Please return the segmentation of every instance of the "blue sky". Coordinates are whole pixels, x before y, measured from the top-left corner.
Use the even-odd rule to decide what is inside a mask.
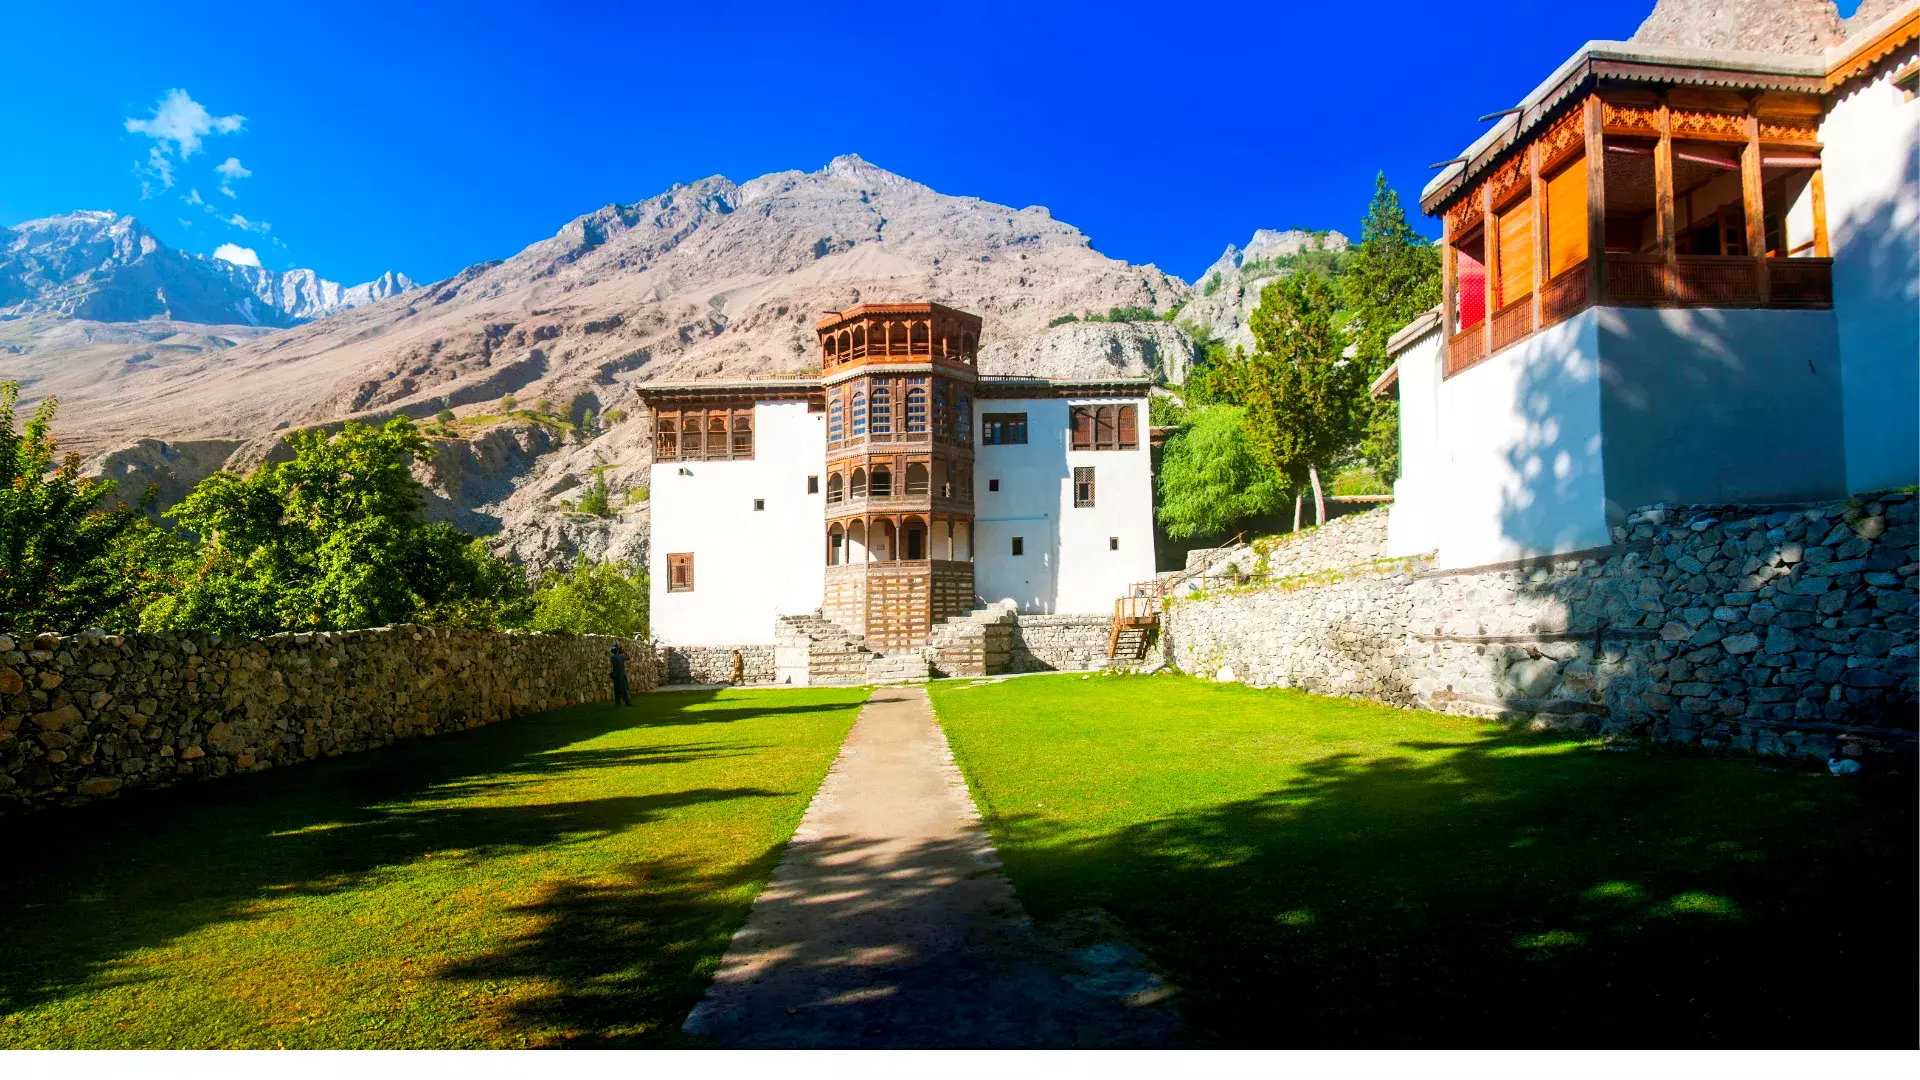
[[[718,172],[739,181],[780,168],[816,169],[846,151],[947,192],[1019,206],[1044,204],[1114,258],[1153,263],[1192,281],[1224,248],[1262,226],[1355,229],[1380,168],[1411,205],[1433,162],[1452,157],[1483,129],[1475,117],[1513,103],[1587,39],[1629,37],[1652,0],[1522,3],[1501,8],[1500,29],[1471,40],[1501,47],[1501,60],[1463,45],[1459,10],[1397,0],[1357,4],[678,4],[658,9],[589,4],[329,4],[312,16],[293,4],[60,4],[17,0],[0,13],[0,35],[16,43],[0,73],[0,224],[86,207],[135,214],[170,244],[206,254],[225,242],[252,248],[269,267],[307,266],[348,283],[394,268],[426,281],[515,252],[584,212]]]

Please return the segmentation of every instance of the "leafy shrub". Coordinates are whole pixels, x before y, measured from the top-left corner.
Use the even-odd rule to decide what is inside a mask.
[[[1048,328],[1051,328],[1080,321],[1079,316],[1069,313],[1055,318],[1048,323]]]
[[[609,498],[609,489],[604,472],[597,472],[593,483],[582,496],[578,504],[578,511],[600,517],[612,516]]]
[[[448,424],[453,422],[456,418],[456,414],[450,409],[443,409],[437,412],[435,417],[436,421],[442,424]]]
[[[505,415],[511,416],[518,408],[518,401],[512,393],[504,395],[500,400],[499,405],[500,412]]]
[[[607,410],[602,414],[602,419],[605,424],[610,425],[616,425],[624,422],[627,418],[627,412],[623,409],[616,408]]]
[[[648,632],[648,597],[647,574],[628,563],[591,564],[582,555],[570,573],[543,583],[533,597],[529,629],[551,633],[596,634],[625,637],[645,637]]]

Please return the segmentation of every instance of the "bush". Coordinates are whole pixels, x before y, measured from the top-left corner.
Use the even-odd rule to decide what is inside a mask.
[[[505,395],[500,399],[499,408],[502,414],[510,416],[519,409],[517,400],[513,394],[510,393]]]
[[[1079,316],[1069,313],[1055,318],[1048,323],[1048,328],[1051,328],[1080,321]]]
[[[106,510],[101,506],[116,493],[116,481],[82,477],[78,455],[70,454],[56,467],[56,441],[50,427],[58,405],[51,398],[43,399],[22,431],[16,431],[14,407],[20,391],[17,382],[0,383],[0,632],[72,631],[95,625],[123,627],[145,597],[164,584],[146,570],[150,563],[164,563],[165,552],[155,546],[163,539],[138,510],[121,502]],[[151,487],[142,505],[153,497]]]
[[[435,420],[441,424],[448,424],[453,422],[456,418],[456,414],[450,409],[443,408],[436,413]]]
[[[1156,514],[1169,536],[1176,539],[1197,535],[1208,536],[1223,535],[1235,523],[1276,509],[1284,496],[1284,480],[1261,460],[1245,427],[1241,408],[1216,404],[1193,412],[1191,425],[1167,440],[1160,475],[1160,505]]]
[[[648,632],[648,576],[638,568],[626,563],[591,564],[582,555],[570,573],[545,583],[534,595],[529,629],[550,633],[595,634],[623,637],[646,637]]]
[[[534,411],[539,414],[544,415],[552,415],[551,400],[545,397],[540,397],[534,403]]]
[[[616,408],[607,410],[603,413],[602,418],[603,423],[607,425],[616,425],[624,422],[627,417],[626,410]]]

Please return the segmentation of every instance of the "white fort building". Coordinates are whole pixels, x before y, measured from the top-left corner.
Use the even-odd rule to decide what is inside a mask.
[[[925,647],[942,622],[991,605],[1030,615],[1108,615],[1133,584],[1154,579],[1152,475],[1145,428],[1149,379],[1069,381],[979,375],[980,317],[935,303],[863,304],[817,323],[822,374],[817,378],[643,384],[638,390],[655,430],[651,480],[651,622],[656,641],[679,647],[773,645],[800,620],[816,616],[877,652],[908,652]]]

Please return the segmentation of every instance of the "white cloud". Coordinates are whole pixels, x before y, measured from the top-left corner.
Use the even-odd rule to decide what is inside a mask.
[[[233,227],[249,232],[265,233],[270,232],[272,227],[270,223],[251,221],[242,215],[236,213],[228,217],[219,218],[224,222]]]
[[[154,140],[145,166],[135,168],[142,176],[142,198],[150,197],[155,182],[163,190],[173,185],[173,159],[184,161],[203,148],[203,137],[212,134],[229,134],[240,130],[245,119],[242,115],[215,116],[182,89],[172,89],[157,103],[149,119],[127,118],[123,123],[128,133],[145,135]],[[230,159],[231,164],[238,166],[237,160]]]
[[[206,205],[204,201],[196,189],[189,189],[189,193],[181,200],[189,205],[200,206]]]
[[[213,253],[212,258],[243,266],[257,267],[261,265],[257,254],[253,249],[243,247],[230,243],[223,243],[217,247]]]
[[[214,116],[183,89],[171,89],[154,109],[152,118],[145,120],[129,118],[124,121],[127,132],[147,135],[161,144],[156,149],[167,149],[169,145],[184,160],[202,149],[202,137],[211,134],[228,134],[240,130],[245,120],[243,115]]]
[[[252,176],[252,171],[243,166],[236,157],[230,157],[215,167],[215,172],[225,179],[218,190],[229,198],[238,198],[232,186],[236,181]]]

